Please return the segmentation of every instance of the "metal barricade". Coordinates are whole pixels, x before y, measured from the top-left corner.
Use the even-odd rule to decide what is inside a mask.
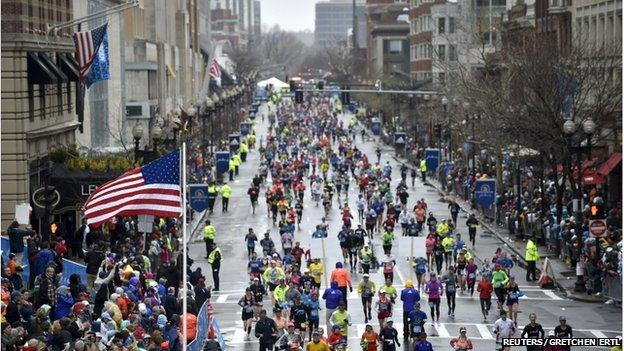
[[[607,275],[603,281],[603,295],[617,302],[622,303],[622,276],[613,276]]]

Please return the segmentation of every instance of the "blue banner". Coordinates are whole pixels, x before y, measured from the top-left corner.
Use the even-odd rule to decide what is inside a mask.
[[[436,172],[437,168],[439,164],[439,151],[438,149],[434,149],[428,148],[430,149],[425,149],[425,157],[427,169],[428,172]]]
[[[373,134],[377,136],[379,136],[381,132],[381,123],[379,119],[375,118],[372,119],[371,129]]]
[[[482,179],[475,182],[475,199],[476,203],[485,208],[489,208],[496,203],[496,179]]]
[[[69,286],[69,279],[72,274],[78,274],[80,277],[82,282],[86,284],[87,280],[86,270],[86,266],[77,263],[66,259],[62,259],[63,269],[61,282],[61,285]]]
[[[190,184],[189,187],[189,202],[192,209],[198,212],[204,212],[208,207],[208,188],[207,184]]]
[[[2,257],[4,262],[6,263],[8,260],[8,256],[10,252],[10,243],[8,238],[2,237],[1,238],[0,245],[0,249],[2,252]]]
[[[228,172],[230,156],[230,153],[227,151],[217,151],[215,154],[217,175],[220,175],[224,173]]]
[[[245,136],[249,134],[250,130],[251,124],[246,122],[242,122],[240,125],[240,132],[242,136]]]
[[[22,266],[23,270],[22,274],[22,278],[25,286],[28,286],[30,279],[29,281],[30,275],[30,267],[28,257],[28,251],[27,246],[25,246],[22,255]],[[86,279],[84,282],[85,282],[86,285]]]

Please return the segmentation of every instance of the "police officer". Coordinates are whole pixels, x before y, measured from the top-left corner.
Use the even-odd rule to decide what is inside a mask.
[[[242,141],[239,147],[240,147],[240,154],[241,160],[242,162],[246,162],[246,157],[249,150],[249,148],[246,142],[244,141]]]
[[[231,181],[233,181],[234,174],[237,169],[236,163],[234,159],[234,156],[232,156],[229,161],[228,165],[229,179]]]
[[[422,181],[424,182],[426,181],[426,177],[427,167],[425,158],[423,158],[420,160],[419,169],[421,173]]]
[[[229,199],[230,199],[232,191],[231,187],[226,183],[225,183],[221,186],[220,191],[220,193],[222,197],[222,212],[227,212],[228,210]]]
[[[218,194],[218,190],[216,185],[215,182],[210,182],[209,186],[208,187],[208,204],[209,214],[213,214],[214,204],[215,202]]]
[[[234,162],[235,170],[235,175],[239,176],[239,168],[241,164],[241,156],[238,154],[240,153],[237,153],[233,155],[232,158]]]
[[[214,226],[212,225],[210,220],[206,220],[205,224],[206,224],[203,231],[204,239],[206,246],[206,257],[208,258],[212,248],[216,234],[216,230]]]
[[[222,258],[221,250],[217,247],[216,243],[212,243],[212,250],[208,256],[208,262],[211,266],[214,285],[214,290],[219,292],[219,276],[220,266]]]

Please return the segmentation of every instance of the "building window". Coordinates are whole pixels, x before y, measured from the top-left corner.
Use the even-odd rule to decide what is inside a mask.
[[[446,59],[446,46],[444,45],[438,45],[438,60],[443,61],[447,60]]]
[[[445,32],[445,18],[441,17],[443,18],[438,18],[438,33],[440,34],[444,34]]]
[[[455,18],[451,17],[449,19],[449,33],[455,33]]]
[[[400,40],[388,40],[384,41],[384,43],[385,48],[384,53],[389,54],[401,54],[402,52],[402,41]]]
[[[449,61],[456,61],[457,59],[456,47],[453,45],[449,45]]]
[[[439,72],[438,75],[438,79],[439,83],[444,84],[445,82],[445,73],[443,72]]]

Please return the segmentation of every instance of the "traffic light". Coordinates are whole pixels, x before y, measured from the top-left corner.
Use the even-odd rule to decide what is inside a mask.
[[[320,81],[317,84],[317,89],[319,90],[323,90],[324,88],[324,82]]]
[[[299,90],[296,90],[295,93],[295,102],[298,103],[303,103],[303,91]]]
[[[290,92],[295,92],[296,88],[295,82],[292,80],[289,81],[290,88]]]

